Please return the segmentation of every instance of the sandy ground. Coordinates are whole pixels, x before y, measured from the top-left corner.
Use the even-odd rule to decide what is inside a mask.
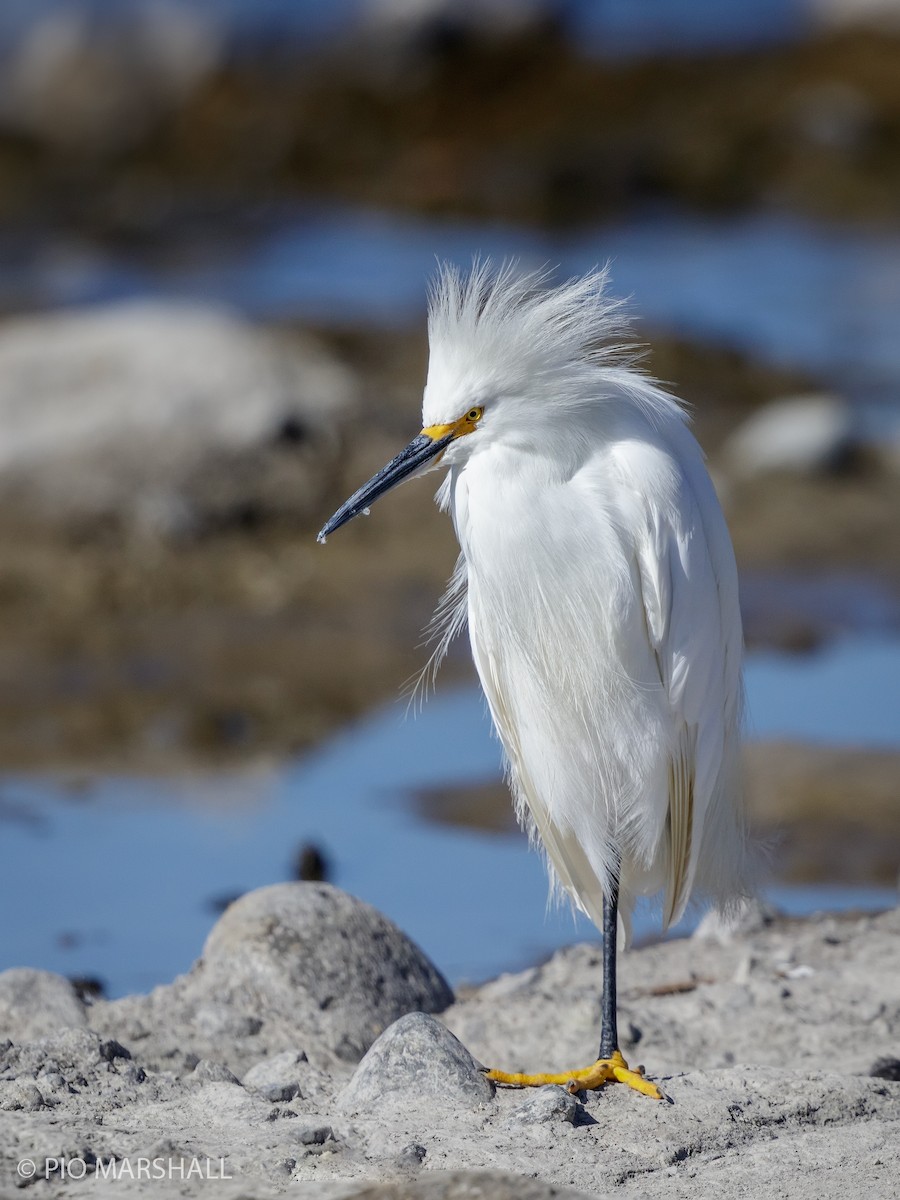
[[[0,1139],[4,1187],[27,1186],[19,1162],[42,1198],[103,1190],[113,1169],[125,1195],[291,1195],[336,1197],[642,1197],[654,1194],[723,1200],[751,1194],[817,1200],[823,1196],[893,1198],[900,1170],[900,911],[792,921],[753,908],[737,932],[707,920],[696,937],[627,953],[620,964],[620,1026],[624,1052],[665,1089],[660,1103],[617,1086],[575,1097],[556,1087],[527,1092],[490,1086],[475,1060],[518,1069],[561,1069],[587,1063],[596,1040],[601,961],[595,944],[574,947],[521,974],[502,977],[447,1003],[446,984],[420,951],[376,912],[325,884],[286,884],[249,894],[224,913],[191,973],[150,994],[84,1007],[64,979],[27,969],[0,975],[0,1018],[10,1041],[0,1045]],[[131,1179],[140,1157],[182,1164],[168,1181]]]

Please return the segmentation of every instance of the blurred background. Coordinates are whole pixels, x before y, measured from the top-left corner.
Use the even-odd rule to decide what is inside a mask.
[[[410,933],[455,983],[526,965],[559,944],[594,934],[566,913],[546,913],[543,867],[516,830],[465,643],[450,654],[435,695],[414,720],[401,693],[428,658],[420,637],[457,555],[451,528],[430,502],[436,478],[410,484],[321,548],[314,534],[340,501],[417,432],[426,358],[424,292],[436,258],[513,257],[566,276],[609,260],[615,292],[628,297],[650,370],[690,403],[737,546],[748,644],[748,786],[756,828],[772,847],[768,896],[791,912],[893,903],[900,845],[900,10],[897,0],[133,0],[5,0],[0,10],[0,897],[0,966],[46,966],[114,995],[168,981],[195,958],[218,911],[246,889],[286,879],[326,877],[379,907]]]

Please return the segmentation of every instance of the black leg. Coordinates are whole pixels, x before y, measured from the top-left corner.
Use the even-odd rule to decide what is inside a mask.
[[[604,971],[601,1007],[602,1015],[601,1038],[598,1059],[609,1059],[618,1048],[617,1019],[616,957],[617,947],[618,881],[617,871],[608,894],[604,899],[603,926],[603,965]]]

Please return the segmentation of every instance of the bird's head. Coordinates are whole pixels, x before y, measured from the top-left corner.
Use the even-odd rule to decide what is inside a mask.
[[[399,454],[341,506],[319,533],[319,542],[363,511],[397,483],[441,465],[458,466],[480,450],[500,444],[538,452],[565,430],[569,436],[579,423],[572,418],[595,407],[603,394],[602,377],[611,360],[610,337],[621,330],[620,304],[605,297],[606,271],[595,271],[555,288],[548,288],[546,274],[522,273],[511,263],[494,272],[489,263],[480,263],[466,276],[450,265],[442,266],[431,289],[428,322],[430,357],[423,402],[423,428]]]

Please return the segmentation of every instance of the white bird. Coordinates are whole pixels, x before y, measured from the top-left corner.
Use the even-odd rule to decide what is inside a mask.
[[[475,665],[501,742],[519,819],[543,844],[554,882],[605,934],[601,1045],[597,1061],[585,1069],[537,1076],[489,1072],[498,1082],[523,1085],[553,1082],[588,1089],[616,1079],[659,1099],[661,1092],[621,1057],[616,1026],[617,919],[624,945],[636,896],[661,892],[665,926],[679,920],[693,892],[724,905],[747,891],[747,854],[739,765],[742,635],[734,554],[720,506],[682,405],[639,370],[620,345],[626,330],[619,304],[607,298],[605,270],[548,289],[546,277],[480,264],[467,277],[445,265],[431,291],[429,313],[430,358],[420,434],[338,510],[319,534],[320,542],[401,480],[439,465],[448,469],[436,500],[452,517],[462,554],[441,607],[437,662],[467,620]]]

